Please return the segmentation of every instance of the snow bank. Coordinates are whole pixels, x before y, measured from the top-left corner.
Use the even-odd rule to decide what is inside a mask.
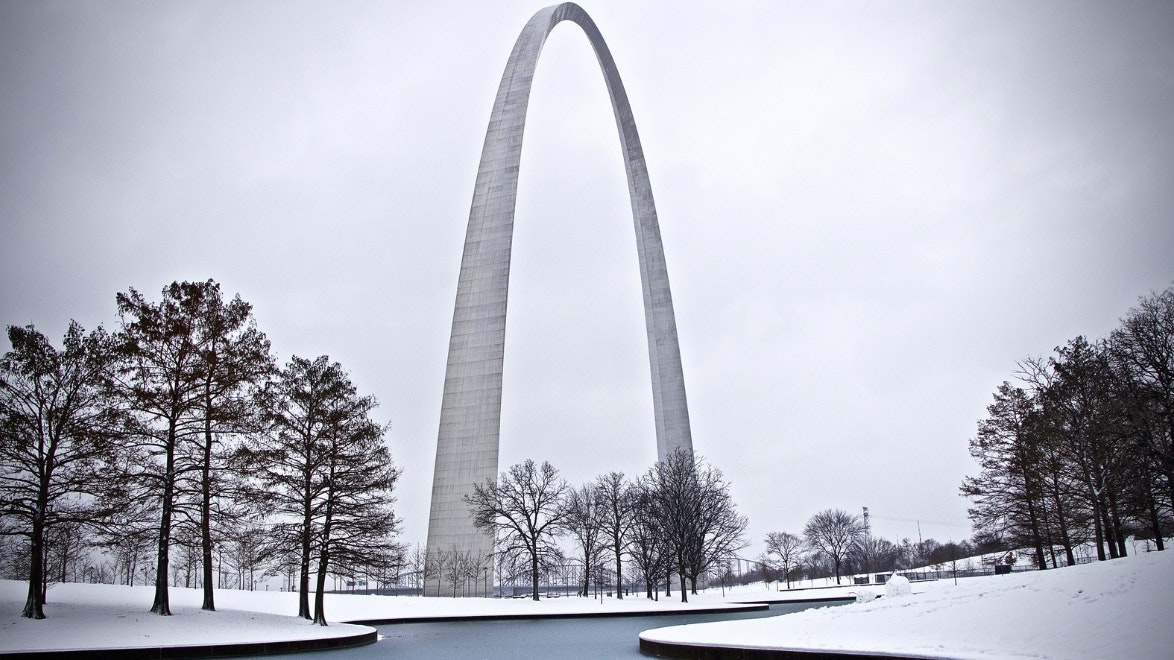
[[[771,618],[662,628],[641,633],[642,639],[669,643],[800,650],[859,651],[967,659],[1015,658],[1134,657],[1167,657],[1174,644],[1174,627],[1168,622],[1174,603],[1174,552],[1169,551],[1053,570],[964,579],[956,587],[951,580],[916,584],[911,595],[843,606],[815,609]]]

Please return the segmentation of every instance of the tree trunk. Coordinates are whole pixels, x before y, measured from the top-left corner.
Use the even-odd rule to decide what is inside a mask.
[[[176,419],[171,419],[169,425],[167,444],[161,517],[158,540],[154,599],[150,612],[165,616],[170,616],[168,584],[170,535],[175,479],[175,469]]]
[[[681,603],[687,603],[688,601],[687,597],[688,593],[686,587],[686,578],[685,574],[683,570],[679,570],[678,574],[679,576],[679,584],[681,596]]]
[[[589,555],[585,554],[583,581],[582,589],[580,595],[584,597],[588,596],[590,592],[590,559]]]
[[[299,584],[299,594],[298,617],[313,620],[309,604],[309,573],[311,554],[312,511],[309,499],[311,491],[310,476],[306,474],[304,480],[304,491],[306,499],[303,512],[303,523],[301,531],[301,554]]]
[[[30,569],[27,598],[21,616],[25,618],[38,619],[45,619],[43,608],[44,600],[43,581],[44,537],[45,499],[42,488],[42,495],[38,501],[36,514],[33,519],[33,525],[30,543]]]
[[[1103,537],[1108,548],[1110,559],[1116,559],[1119,557],[1118,550],[1115,539],[1115,533],[1107,503],[1100,509],[1100,520],[1103,532]]]
[[[202,565],[202,579],[203,597],[202,610],[215,611],[213,583],[212,560],[212,543],[210,527],[211,505],[211,461],[213,437],[212,436],[210,414],[210,396],[209,392],[210,384],[206,383],[206,402],[205,420],[203,456],[201,479],[201,509],[200,514]]]
[[[314,622],[322,626],[327,625],[324,613],[324,590],[330,555],[334,494],[333,483],[334,471],[332,465],[330,473],[327,490],[325,495],[326,499],[325,515],[323,519],[316,590],[315,595],[315,614]]]
[[[1104,532],[1102,524],[1102,518],[1099,503],[1095,496],[1095,493],[1090,486],[1092,513],[1094,525],[1094,541],[1096,546],[1098,562],[1107,560],[1104,547]]]
[[[1109,497],[1109,514],[1112,525],[1113,532],[1111,538],[1111,542],[1116,544],[1118,557],[1124,557],[1128,556],[1125,541],[1125,536],[1122,528],[1116,493],[1111,493]]]
[[[532,599],[535,601],[539,601],[539,565],[537,552],[533,552],[531,558],[531,571],[532,593]]]
[[[323,626],[327,626],[324,611],[324,591],[328,566],[329,554],[328,543],[324,542],[323,547],[321,551],[317,574],[315,596],[315,612],[313,620],[316,624]]]
[[[1043,546],[1043,540],[1040,533],[1038,517],[1034,500],[1029,491],[1025,486],[1027,493],[1027,500],[1030,524],[1035,553],[1037,567],[1041,570],[1045,570],[1047,566]]]
[[[1151,531],[1155,538],[1157,550],[1164,551],[1164,545],[1160,520],[1152,490],[1147,489],[1147,506]]]
[[[618,542],[616,544],[616,596],[617,600],[623,600],[622,577],[622,560]]]

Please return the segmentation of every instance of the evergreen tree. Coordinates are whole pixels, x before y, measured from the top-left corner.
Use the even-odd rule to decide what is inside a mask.
[[[1025,391],[1003,382],[994,396],[995,400],[987,409],[988,417],[980,422],[978,433],[970,442],[970,454],[981,466],[980,475],[963,480],[962,494],[976,501],[969,514],[979,533],[988,532],[992,526],[999,526],[998,534],[1010,533],[1014,543],[1024,542],[1034,549],[1038,568],[1045,568],[1043,525],[1043,492],[1040,481],[1042,455],[1040,434],[1035,432],[1029,420],[1035,406]]]

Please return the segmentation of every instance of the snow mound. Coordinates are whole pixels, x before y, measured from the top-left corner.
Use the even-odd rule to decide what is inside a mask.
[[[885,595],[889,598],[908,596],[912,594],[910,581],[902,575],[893,574],[886,583],[885,588]]]

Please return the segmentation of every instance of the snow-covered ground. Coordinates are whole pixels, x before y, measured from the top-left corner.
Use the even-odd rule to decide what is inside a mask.
[[[23,581],[0,581],[0,653],[36,650],[149,646],[173,646],[293,640],[350,635],[370,628],[334,623],[357,620],[423,619],[436,617],[569,615],[614,612],[659,612],[732,606],[716,592],[694,598],[690,604],[679,603],[679,597],[650,601],[640,596],[623,599],[559,598],[535,602],[527,599],[431,598],[341,594],[327,594],[325,608],[330,626],[323,628],[292,616],[297,610],[296,594],[287,592],[216,590],[217,613],[201,611],[202,591],[175,587],[170,590],[172,617],[161,617],[147,612],[153,599],[153,587],[64,583],[51,586],[44,620],[35,621],[19,617],[28,588]]]
[[[1155,553],[1055,570],[986,577],[914,583],[910,596],[888,596],[872,602],[822,608],[770,618],[664,628],[644,632],[643,638],[675,643],[762,648],[848,650],[964,659],[981,658],[1167,657],[1174,646],[1174,627],[1168,624],[1174,606],[1174,552]],[[614,612],[651,612],[719,606],[727,602],[852,596],[863,588],[854,586],[783,591],[758,584],[727,591],[710,590],[681,605],[677,596],[652,603],[638,594],[626,599],[558,598],[537,602],[521,599],[457,599],[329,594],[325,606],[331,625],[325,629],[288,615],[296,611],[296,593],[217,590],[217,613],[200,612],[201,592],[195,589],[172,588],[172,618],[148,614],[153,588],[62,583],[51,588],[44,621],[19,618],[26,590],[23,582],[0,581],[0,653],[34,650],[182,645],[304,639],[353,633],[364,629],[335,621],[509,615],[535,616]],[[864,588],[883,594],[886,587],[872,584]]]
[[[1174,551],[1146,553],[1122,559],[1053,570],[959,580],[957,587],[949,580],[913,584],[912,595],[886,597],[871,602],[816,609],[778,617],[653,629],[640,634],[642,639],[671,643],[730,647],[889,653],[915,657],[971,659],[1010,658],[1094,658],[1169,657],[1174,644],[1171,614],[1174,610]],[[872,590],[883,593],[884,587],[871,586]]]
[[[296,611],[296,605],[278,614],[271,613],[264,602],[245,592],[217,592],[218,612],[205,612],[200,609],[202,598],[200,592],[188,589],[171,589],[172,616],[164,617],[148,613],[154,588],[82,584],[61,584],[52,586],[45,606],[46,620],[32,620],[20,617],[27,589],[27,582],[0,581],[0,654],[28,651],[178,646],[303,640],[349,636],[369,631],[369,627],[339,624],[323,627],[287,614]]]

